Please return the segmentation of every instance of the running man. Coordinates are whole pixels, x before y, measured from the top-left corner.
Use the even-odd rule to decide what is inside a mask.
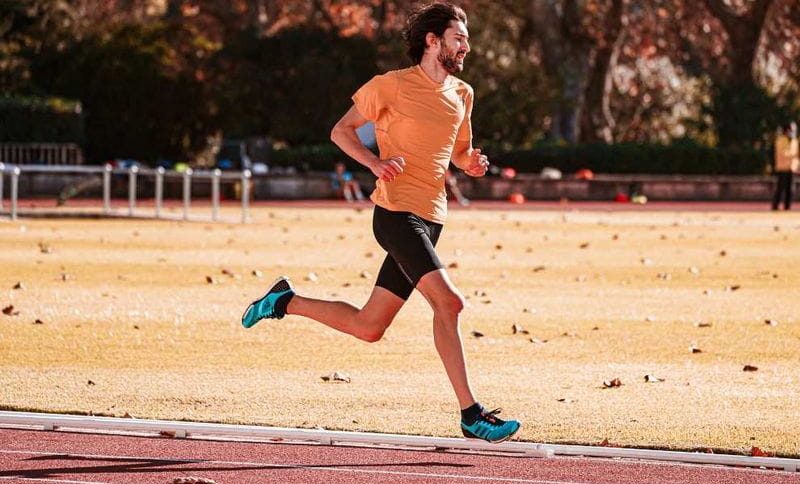
[[[287,314],[307,317],[368,342],[378,342],[415,288],[426,298],[434,313],[434,342],[461,407],[461,428],[464,436],[494,442],[506,441],[520,429],[520,423],[515,420],[504,421],[496,416],[499,410],[487,411],[477,401],[470,387],[459,327],[459,316],[464,306],[464,298],[451,281],[434,249],[442,230],[447,210],[445,173],[451,161],[472,177],[484,176],[489,166],[487,157],[472,146],[471,114],[473,102],[473,89],[454,75],[463,70],[464,58],[470,50],[466,15],[462,9],[450,4],[437,2],[420,8],[410,14],[404,35],[413,67],[375,76],[353,95],[354,104],[334,126],[330,137],[344,152],[371,170],[378,180],[371,198],[374,203],[373,230],[376,240],[387,253],[368,301],[361,309],[345,302],[318,300],[298,295],[287,278],[280,277],[264,296],[250,305],[243,315],[242,323],[247,329],[263,318],[282,318]],[[380,158],[360,144],[356,129],[369,121],[375,122]]]

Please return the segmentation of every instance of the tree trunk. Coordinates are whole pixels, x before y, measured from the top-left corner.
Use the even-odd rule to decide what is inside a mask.
[[[557,9],[558,0],[531,0],[529,4],[529,21],[538,38],[542,53],[542,63],[547,76],[558,90],[551,109],[551,123],[549,135],[552,140],[574,143],[580,139],[580,126],[579,122],[584,105],[586,86],[594,54],[591,43],[585,38],[575,33],[577,10],[575,2],[568,0]]]
[[[612,0],[612,6],[606,17],[604,24],[604,37],[596,49],[592,67],[586,87],[585,103],[581,118],[580,142],[613,142],[613,130],[615,123],[610,107],[610,99],[613,87],[612,71],[616,64],[624,36],[623,31],[623,0]]]

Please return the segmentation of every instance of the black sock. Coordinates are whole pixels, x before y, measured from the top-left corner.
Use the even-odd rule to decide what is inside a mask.
[[[279,297],[275,304],[275,312],[279,319],[286,315],[286,311],[289,304],[294,295],[294,292],[289,292]]]
[[[480,403],[476,402],[471,406],[465,409],[461,409],[461,415],[462,421],[469,425],[474,423],[484,409]]]

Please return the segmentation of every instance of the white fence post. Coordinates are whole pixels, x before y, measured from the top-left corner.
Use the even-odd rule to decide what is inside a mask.
[[[191,179],[193,172],[192,168],[187,168],[184,173],[183,182],[183,219],[188,221],[189,217],[189,212],[191,200]]]
[[[138,166],[135,165],[130,168],[129,173],[129,215],[133,217],[136,204],[137,184],[137,175],[139,170]]]
[[[165,170],[163,167],[158,167],[156,171],[155,186],[155,217],[160,219],[161,208],[162,210],[163,194],[163,182]]]
[[[212,221],[218,221],[219,217],[220,193],[220,179],[222,174],[220,169],[216,169],[213,171],[212,182]]]
[[[3,182],[4,184],[5,165],[4,163],[0,162],[0,210],[3,210],[3,205],[4,189]]]
[[[249,184],[251,176],[250,170],[244,170],[242,173],[241,183],[242,183],[241,195],[242,203],[242,218],[241,223],[247,223],[249,220],[249,206],[250,188]]]
[[[18,182],[21,171],[19,167],[14,167],[11,174],[11,217],[12,221],[17,220],[18,198]]]
[[[110,191],[110,187],[112,167],[110,164],[105,164],[103,172],[103,210],[104,214],[108,215],[111,210],[111,204],[110,200],[111,196]]]

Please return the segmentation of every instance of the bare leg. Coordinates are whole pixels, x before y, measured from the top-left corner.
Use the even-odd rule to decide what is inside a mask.
[[[368,342],[374,342],[379,340],[405,302],[406,301],[380,286],[375,286],[369,299],[362,309],[349,303],[341,301],[327,301],[296,295],[292,298],[287,308],[287,314],[304,316],[324,324],[332,328]]]
[[[470,386],[468,377],[464,352],[459,329],[459,314],[463,308],[464,303],[462,297],[450,280],[445,270],[441,269],[429,273],[422,277],[416,287],[427,299],[434,311],[434,343],[442,361],[449,379],[462,409],[466,408],[474,404],[476,400]]]

